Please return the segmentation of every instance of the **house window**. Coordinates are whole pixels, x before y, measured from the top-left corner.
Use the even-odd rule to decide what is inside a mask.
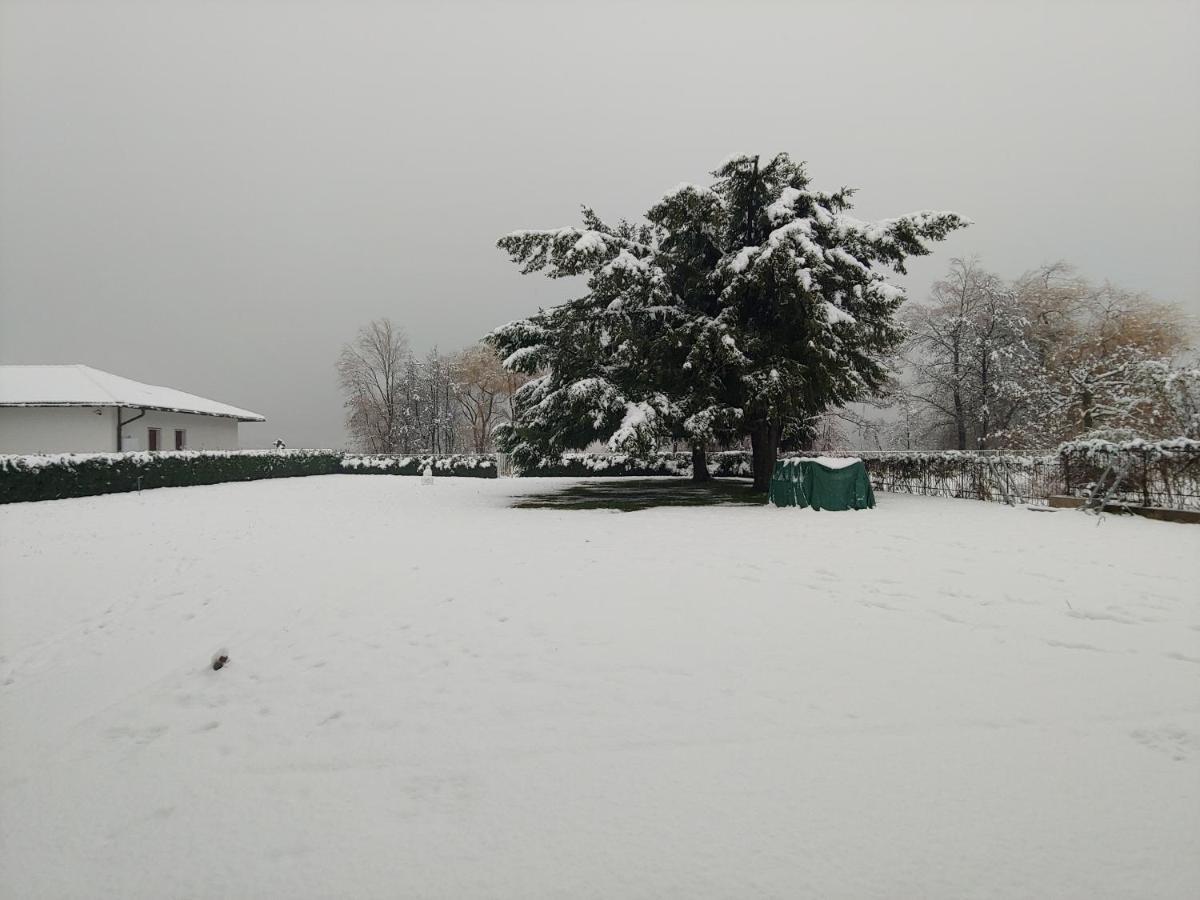
[[[186,430],[180,429],[176,429],[174,432],[174,442],[175,450],[180,451],[186,449]]]
[[[161,449],[160,442],[160,429],[156,428],[148,428],[147,449],[151,451],[157,451]]]

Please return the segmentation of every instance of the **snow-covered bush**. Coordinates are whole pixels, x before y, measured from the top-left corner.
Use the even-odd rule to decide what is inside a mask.
[[[331,474],[338,471],[341,454],[331,450],[267,450],[261,451],[194,451],[0,456],[0,503],[80,497],[161,487],[174,487],[271,478]]]
[[[335,474],[383,474],[419,476],[429,467],[437,477],[497,478],[496,455],[378,455],[350,454],[327,450],[251,450],[247,451],[198,451],[0,456],[0,503],[80,497],[163,487],[198,485],[269,478]],[[667,453],[639,459],[626,455],[583,454],[579,452],[519,473],[528,476],[561,477],[691,475],[691,453]],[[734,451],[708,455],[711,475],[722,477],[751,475],[749,453]]]
[[[1181,437],[1172,439],[1152,441],[1139,439],[1117,442],[1099,439],[1080,440],[1064,443],[1059,448],[1066,493],[1095,499],[1103,494],[1106,500],[1137,505],[1200,510],[1200,440]]]
[[[446,476],[488,478],[498,477],[495,455],[461,455],[441,456],[344,454],[341,459],[340,471],[349,474],[385,474],[419,476],[428,467],[432,469],[434,476]]]
[[[526,477],[627,477],[690,476],[692,472],[692,458],[690,452],[656,454],[642,458],[624,454],[602,454],[568,453],[555,460],[545,460],[522,469],[520,474]],[[714,477],[748,477],[752,474],[750,453],[746,451],[731,451],[709,454],[708,461],[710,474]]]
[[[1079,460],[1105,461],[1109,458],[1122,454],[1136,454],[1145,456],[1153,461],[1170,460],[1184,460],[1200,455],[1200,440],[1182,437],[1156,441],[1139,439],[1119,442],[1101,439],[1082,439],[1061,444],[1058,450],[1059,455]]]
[[[1101,427],[1080,435],[1068,443],[1099,441],[1118,444],[1139,440],[1141,436],[1134,429],[1126,427]]]

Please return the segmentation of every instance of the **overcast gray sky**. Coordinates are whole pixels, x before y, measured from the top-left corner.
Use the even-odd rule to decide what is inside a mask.
[[[339,446],[345,441],[333,364],[340,346],[372,317],[390,315],[407,329],[415,348],[457,349],[502,323],[570,294],[571,286],[519,275],[493,244],[507,230],[575,223],[581,201],[610,217],[637,215],[679,181],[699,181],[731,151],[786,152],[808,161],[817,187],[858,186],[858,215],[875,218],[924,208],[953,209],[977,221],[913,266],[906,286],[920,298],[954,255],[973,255],[1006,277],[1053,259],[1200,312],[1200,4],[1193,2],[888,3],[724,2],[376,3],[330,0],[2,2],[0,16],[0,362],[79,362],[254,409],[270,422],[242,428],[248,445]]]

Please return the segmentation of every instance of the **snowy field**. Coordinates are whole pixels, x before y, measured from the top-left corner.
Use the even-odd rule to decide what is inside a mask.
[[[562,486],[561,482],[332,476],[179,489],[0,507],[0,885],[4,898],[771,898],[1200,897],[1200,527],[883,494],[875,511],[835,513],[748,507],[657,509],[630,513],[508,508],[513,494]],[[217,673],[207,663],[224,646],[231,663]]]

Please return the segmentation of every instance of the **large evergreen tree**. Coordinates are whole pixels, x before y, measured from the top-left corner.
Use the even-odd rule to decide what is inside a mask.
[[[956,214],[925,212],[870,224],[851,217],[849,188],[829,194],[811,190],[803,165],[780,153],[763,165],[757,156],[734,156],[715,170],[713,186],[679,185],[653,206],[642,223],[606,224],[585,207],[583,227],[514,232],[498,242],[525,273],[542,272],[550,277],[587,276],[587,292],[581,297],[496,330],[489,338],[511,369],[537,375],[518,395],[516,420],[500,441],[522,464],[603,438],[615,449],[645,450],[662,438],[687,439],[703,472],[703,448],[711,441],[749,435],[753,449],[755,486],[765,490],[782,440],[790,434],[801,441],[811,421],[830,407],[857,400],[880,387],[887,374],[882,360],[903,337],[894,317],[904,293],[883,274],[886,269],[902,273],[905,258],[930,252],[927,244],[968,223]]]

